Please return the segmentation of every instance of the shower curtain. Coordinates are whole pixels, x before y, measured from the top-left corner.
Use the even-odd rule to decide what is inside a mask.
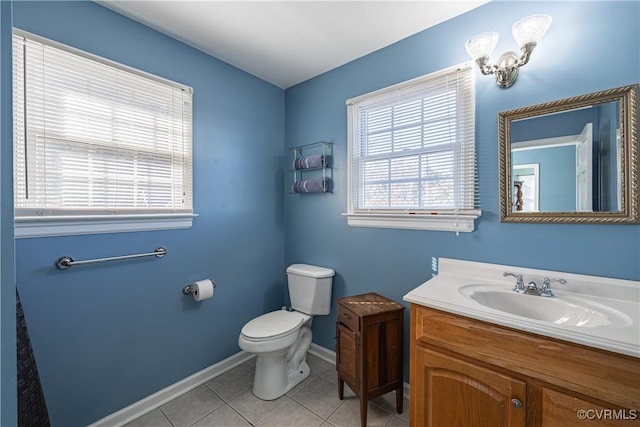
[[[39,376],[25,321],[24,314],[17,289],[16,290],[16,315],[17,337],[17,375],[18,397],[18,427],[49,427],[50,423]]]

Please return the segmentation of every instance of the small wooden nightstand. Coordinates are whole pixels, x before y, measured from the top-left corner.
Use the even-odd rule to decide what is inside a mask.
[[[403,412],[403,314],[405,307],[398,303],[375,293],[338,298],[338,316],[336,326],[337,346],[336,363],[339,399],[343,399],[344,385],[345,381],[360,400],[361,426],[366,427],[368,400],[395,390],[396,394],[396,407],[398,414]]]

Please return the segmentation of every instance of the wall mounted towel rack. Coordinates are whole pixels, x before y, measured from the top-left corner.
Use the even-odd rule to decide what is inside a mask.
[[[332,182],[333,142],[321,141],[290,148],[293,152],[292,173],[293,171],[293,185],[290,194],[321,193],[332,193]],[[308,172],[312,172],[304,180],[303,176]],[[311,177],[315,175],[315,179]]]
[[[160,258],[167,254],[167,250],[163,247],[159,247],[154,250],[154,252],[137,254],[118,256],[76,261],[72,258],[68,256],[64,256],[58,259],[55,264],[58,269],[62,270],[66,270],[75,265],[84,265],[97,263],[109,261],[122,260],[144,257],[153,256]]]

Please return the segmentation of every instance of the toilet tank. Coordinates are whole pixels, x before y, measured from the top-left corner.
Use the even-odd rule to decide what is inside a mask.
[[[305,264],[293,264],[287,268],[286,272],[288,277],[288,287],[291,301],[291,305],[294,310],[311,315],[326,315],[330,313],[332,289],[332,281],[335,274],[333,269]]]

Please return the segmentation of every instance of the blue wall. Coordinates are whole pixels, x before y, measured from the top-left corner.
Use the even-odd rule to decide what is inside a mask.
[[[284,298],[283,156],[284,150],[284,91],[257,78],[91,2],[13,2],[14,26],[119,62],[194,87],[194,207],[199,216],[188,230],[16,240],[17,281],[52,423],[57,426],[86,425],[240,351],[236,343],[241,326],[253,317],[281,306]],[[151,251],[158,246],[165,246],[169,254],[161,259],[148,258],[126,262],[101,264],[63,271],[56,270],[53,262],[63,254],[81,259]],[[198,303],[180,293],[184,284],[210,276],[218,284],[214,298]]]
[[[597,127],[600,121],[598,108],[587,108],[537,117],[512,122],[511,127],[511,142],[514,143],[533,140],[557,137],[577,135],[581,133],[587,123],[592,123],[594,127],[594,135],[597,135]]]
[[[13,226],[13,172],[12,93],[11,75],[12,71],[11,44],[11,13],[12,3],[4,1],[0,1],[0,145],[0,305],[0,426],[13,426],[17,424],[16,398],[17,390],[16,367],[16,327]]]
[[[337,274],[334,287],[334,297],[375,291],[399,301],[409,291],[431,277],[433,257],[445,257],[638,280],[640,276],[640,225],[580,225],[499,223],[497,114],[503,111],[634,83],[640,81],[640,28],[640,2],[493,2],[286,90],[286,143],[288,147],[320,140],[334,141],[334,193],[316,196],[290,196],[285,199],[286,262],[311,262],[335,268]],[[476,73],[476,140],[482,213],[473,233],[460,233],[363,228],[349,227],[341,214],[347,211],[347,122],[345,101],[350,98],[469,60],[463,45],[471,36],[484,31],[498,31],[501,36],[495,55],[517,48],[511,36],[511,26],[517,19],[533,13],[547,13],[553,16],[553,24],[538,46],[513,87],[504,90],[497,87],[493,78]],[[314,319],[314,342],[329,348],[334,346],[335,306],[331,315]]]
[[[532,149],[512,152],[512,166],[527,164],[539,164],[539,209],[543,212],[559,212],[576,211],[576,150],[574,145],[566,146]]]
[[[639,38],[639,2],[494,2],[284,91],[95,4],[83,2],[15,2],[14,26],[194,87],[194,175],[195,209],[200,215],[189,230],[18,240],[16,246],[17,279],[53,425],[75,426],[90,423],[237,352],[237,333],[248,319],[283,304],[286,264],[304,261],[335,268],[334,297],[376,291],[400,301],[403,295],[432,276],[432,258],[448,257],[640,280],[640,226],[501,224],[498,216],[497,113],[505,110],[638,82],[640,78],[640,51],[633,46]],[[553,15],[554,23],[511,89],[501,91],[491,78],[477,74],[476,101],[476,134],[483,215],[472,234],[348,227],[342,213],[346,211],[346,99],[468,60],[463,45],[471,35],[492,29],[503,34],[496,52],[516,49],[510,35],[512,22],[536,11]],[[288,148],[320,140],[334,141],[334,194],[286,195],[291,185]],[[167,257],[57,271],[52,263],[63,254],[80,259],[148,251],[161,244],[169,249]],[[5,370],[5,358],[15,346],[3,332],[12,283],[6,283],[3,263],[2,304],[2,426],[13,397],[4,393],[16,385]],[[197,304],[179,293],[183,284],[208,276],[219,282],[214,299]],[[314,319],[314,342],[333,350],[335,307],[331,314]],[[9,182],[4,164],[11,151],[2,119],[2,183]],[[1,244],[7,247],[4,202],[12,199],[4,184]],[[7,34],[4,1],[2,11],[2,35]],[[3,91],[2,107],[11,104]]]

